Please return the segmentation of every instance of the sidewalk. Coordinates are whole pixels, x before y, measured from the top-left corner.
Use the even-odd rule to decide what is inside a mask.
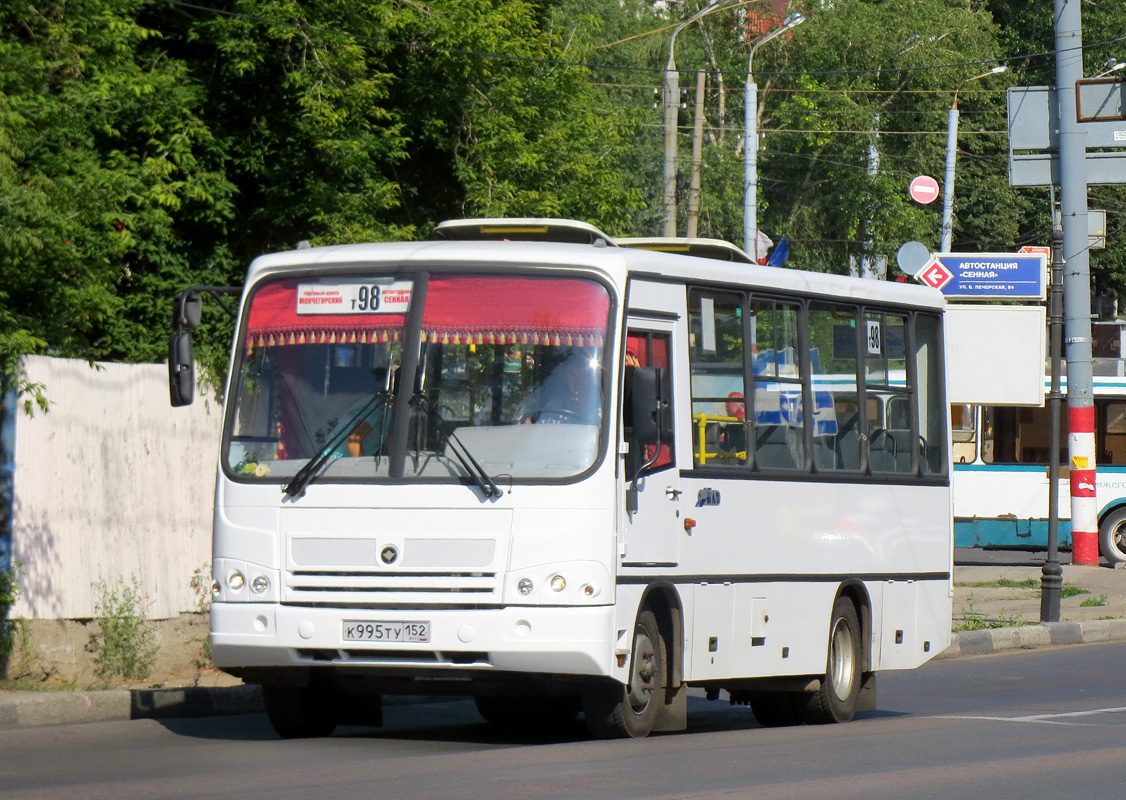
[[[956,566],[951,646],[936,658],[949,658],[989,653],[1009,649],[1126,640],[1126,568],[1063,566],[1064,595],[1086,590],[1061,599],[1060,623],[1039,624],[1042,564],[1034,559],[1016,559],[1017,564],[993,564],[970,561]],[[163,688],[124,688],[101,691],[0,691],[0,730],[51,725],[150,718],[175,718],[257,713],[263,710],[260,688],[221,673],[164,682]],[[409,698],[388,698],[388,702],[412,702]]]

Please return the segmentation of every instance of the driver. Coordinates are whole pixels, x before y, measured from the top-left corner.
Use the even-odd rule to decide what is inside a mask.
[[[518,423],[562,423],[599,425],[601,410],[598,363],[588,354],[574,351],[550,373],[540,388],[529,395],[525,402],[525,408],[517,418]]]

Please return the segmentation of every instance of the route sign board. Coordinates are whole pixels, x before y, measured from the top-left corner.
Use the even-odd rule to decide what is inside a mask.
[[[909,194],[912,199],[922,204],[928,204],[934,201],[939,195],[939,186],[936,180],[932,177],[923,175],[915,178],[909,183]]]
[[[995,253],[939,253],[933,254],[916,276],[917,280],[938,289],[949,298],[1032,300],[1043,300],[1045,296],[1047,268],[1047,256],[1041,253],[1029,254]]]

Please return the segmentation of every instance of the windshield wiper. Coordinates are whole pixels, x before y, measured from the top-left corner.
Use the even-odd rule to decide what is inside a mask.
[[[332,454],[359,422],[385,404],[390,393],[382,389],[343,423],[338,425],[334,432],[320,449],[294,476],[282,489],[288,497],[295,497],[302,493],[306,486],[311,482],[322,467],[332,458]]]
[[[452,427],[439,413],[435,404],[431,403],[423,393],[416,397],[416,401],[424,404],[428,417],[436,424],[439,431],[450,451],[460,463],[463,468],[474,480],[486,498],[500,497],[503,492],[460,440]]]

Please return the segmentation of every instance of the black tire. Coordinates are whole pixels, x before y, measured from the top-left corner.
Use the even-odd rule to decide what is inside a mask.
[[[1100,526],[1099,533],[1099,545],[1101,555],[1113,564],[1126,562],[1126,508],[1119,508],[1106,516]]]
[[[823,724],[849,721],[855,715],[862,677],[860,627],[855,607],[847,597],[839,597],[834,605],[828,643],[827,670],[818,691],[807,696],[801,715],[805,722],[811,724]]]
[[[262,687],[265,708],[271,723],[278,735],[285,739],[326,737],[332,733],[337,724],[331,695],[314,687],[304,687],[273,685],[267,684]]]
[[[643,738],[652,731],[660,705],[664,703],[668,674],[665,656],[665,643],[653,611],[645,610],[637,617],[630,666],[630,684],[624,687],[614,681],[589,687],[583,694],[583,708],[587,725],[593,735],[600,738]]]
[[[760,724],[766,727],[785,727],[801,724],[802,720],[801,709],[805,699],[805,695],[782,691],[775,692],[763,691],[750,692],[748,698],[753,715]]]

